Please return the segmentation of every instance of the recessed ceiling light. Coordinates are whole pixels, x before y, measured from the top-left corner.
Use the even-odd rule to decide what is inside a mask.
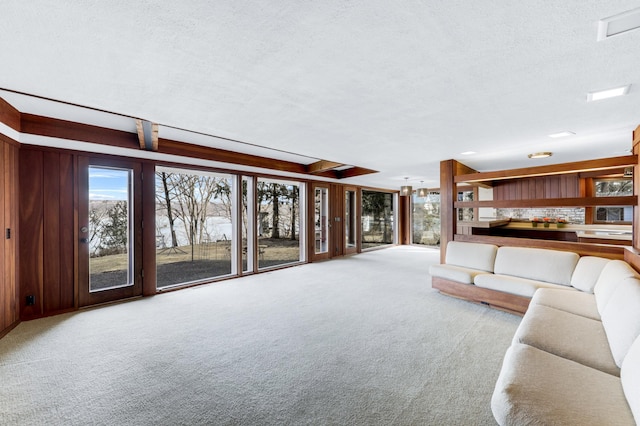
[[[565,131],[557,133],[547,135],[552,138],[559,138],[568,136],[575,135],[575,133],[570,131]]]
[[[554,154],[551,152],[540,152],[536,153],[528,154],[528,158],[534,159],[545,158],[552,156]]]
[[[466,152],[462,152],[461,155],[472,155],[478,153],[474,151],[464,151]]]
[[[640,8],[636,8],[607,18],[601,19],[598,23],[598,31],[597,40],[601,41],[613,36],[617,35],[636,29],[640,28]]]
[[[631,85],[624,86],[603,90],[591,92],[588,93],[587,100],[588,102],[593,101],[601,100],[614,97],[626,95],[628,94]]]

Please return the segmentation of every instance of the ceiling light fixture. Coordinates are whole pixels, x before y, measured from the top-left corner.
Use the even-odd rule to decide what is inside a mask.
[[[556,133],[552,134],[547,135],[552,138],[558,138],[565,137],[573,135],[575,135],[575,133],[570,131],[565,131]]]
[[[545,158],[552,156],[554,154],[551,152],[540,152],[536,153],[528,154],[528,158],[532,159],[536,159]]]
[[[640,8],[636,8],[607,18],[601,19],[598,23],[598,29],[597,40],[601,41],[613,36],[615,36],[629,31],[640,28]]]
[[[474,151],[464,151],[466,152],[462,152],[461,155],[472,155],[478,153]]]
[[[408,196],[412,194],[412,186],[409,186],[407,183],[408,177],[405,177],[405,185],[403,186],[401,186],[400,193],[401,196]]]
[[[631,85],[625,85],[627,86],[622,86],[614,88],[604,90],[589,92],[587,95],[587,100],[588,102],[601,100],[610,98],[615,97],[627,95],[629,92]]]
[[[422,198],[427,197],[429,192],[429,189],[424,187],[422,187],[422,185],[424,181],[420,181],[421,185],[421,188],[416,189],[416,193],[417,197]]]

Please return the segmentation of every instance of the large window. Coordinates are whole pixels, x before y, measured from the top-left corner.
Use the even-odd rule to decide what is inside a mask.
[[[364,190],[362,194],[362,248],[365,249],[385,245],[393,244],[395,232],[394,221],[394,211],[393,194],[381,192]]]
[[[258,215],[257,220],[258,246],[258,268],[265,268],[299,261],[303,260],[301,246],[301,206],[305,204],[301,202],[302,191],[300,182],[295,182],[260,178],[257,182]]]
[[[439,245],[441,229],[440,224],[440,195],[438,191],[427,191],[424,197],[419,197],[417,192],[413,194],[412,213],[412,239],[414,244]]]
[[[232,175],[214,174],[189,170],[158,168],[156,174],[156,238],[157,288],[163,288],[200,281],[233,273],[233,198],[232,194],[233,180]]]
[[[633,194],[633,182],[631,178],[620,178],[618,179],[598,179],[594,180],[596,198],[597,197],[628,196]],[[595,214],[594,223],[607,223],[632,224],[633,210],[632,206],[598,206],[595,210]]]

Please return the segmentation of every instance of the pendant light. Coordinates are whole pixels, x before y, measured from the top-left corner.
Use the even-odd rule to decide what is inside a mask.
[[[410,196],[412,193],[412,186],[409,186],[407,180],[408,182],[408,177],[405,177],[405,185],[403,186],[401,186],[400,193],[401,196]]]
[[[429,189],[424,187],[422,187],[423,181],[420,181],[421,185],[421,188],[419,188],[416,190],[417,194],[417,197],[421,198],[428,197],[429,191]]]

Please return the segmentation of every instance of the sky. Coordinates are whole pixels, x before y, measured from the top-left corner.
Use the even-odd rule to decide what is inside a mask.
[[[101,167],[91,166],[89,169],[89,196],[90,200],[128,200],[129,177],[132,171],[124,169],[105,168]]]

